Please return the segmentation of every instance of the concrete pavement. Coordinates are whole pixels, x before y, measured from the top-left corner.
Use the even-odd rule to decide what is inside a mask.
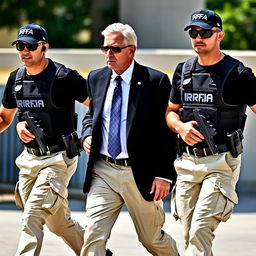
[[[215,233],[216,237],[214,241],[214,256],[252,256],[256,255],[256,202],[255,198],[248,198],[241,201],[241,207],[236,210],[229,221],[225,223],[221,223],[219,227]],[[149,254],[138,241],[134,227],[127,211],[124,209],[121,213],[113,229],[107,246],[113,251],[113,256],[149,256]],[[16,209],[13,202],[2,202],[0,205],[0,256],[10,256],[14,255],[18,243],[20,232],[21,218],[22,212]],[[60,238],[53,234],[45,226],[45,234],[41,256],[70,256],[75,255],[71,250]],[[175,221],[167,209],[164,230],[174,237],[177,243],[181,256],[184,255],[183,242],[180,223]],[[79,211],[73,211],[73,217],[84,224],[84,212],[80,209],[84,207],[80,202],[70,201],[70,208],[74,210],[79,207]],[[168,203],[165,203],[168,209]]]

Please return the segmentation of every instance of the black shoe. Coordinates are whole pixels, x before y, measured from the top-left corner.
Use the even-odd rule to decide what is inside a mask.
[[[106,256],[112,256],[113,254],[108,248],[106,251]]]

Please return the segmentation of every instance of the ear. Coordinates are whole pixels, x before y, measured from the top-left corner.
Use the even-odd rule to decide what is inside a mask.
[[[130,54],[133,54],[134,55],[136,50],[136,46],[131,46],[130,49]]]
[[[45,52],[49,49],[49,45],[50,44],[46,43],[42,46],[42,51]]]
[[[225,33],[226,32],[222,31],[218,33],[218,40],[220,41],[224,38],[225,34]]]

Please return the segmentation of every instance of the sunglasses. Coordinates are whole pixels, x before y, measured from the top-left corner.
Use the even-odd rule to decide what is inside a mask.
[[[190,37],[194,39],[197,38],[198,34],[199,34],[201,38],[205,39],[206,38],[210,38],[214,33],[221,32],[221,30],[201,30],[199,31],[194,29],[190,29],[189,32]]]
[[[19,51],[23,51],[25,48],[26,46],[27,50],[31,51],[35,51],[38,47],[39,45],[43,45],[46,43],[38,43],[34,44],[26,43],[18,42],[16,45],[16,49]]]
[[[101,46],[101,49],[103,53],[105,53],[109,50],[110,50],[115,53],[120,53],[122,50],[123,49],[133,46],[134,45],[128,45],[123,47],[113,46]]]

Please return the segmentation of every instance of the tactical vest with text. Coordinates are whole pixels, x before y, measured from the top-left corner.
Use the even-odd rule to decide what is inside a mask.
[[[211,123],[218,133],[214,139],[217,144],[225,143],[227,133],[232,132],[240,128],[243,130],[246,117],[245,113],[246,105],[232,105],[225,102],[223,98],[223,89],[232,71],[236,68],[241,73],[244,67],[241,62],[227,55],[220,65],[221,72],[224,74],[224,79],[220,82],[220,86],[217,86],[210,73],[198,73],[194,72],[197,61],[197,57],[191,58],[184,63],[181,76],[181,86],[182,108],[180,112],[181,121],[185,122],[195,120],[193,113],[193,109],[199,109],[201,114]]]
[[[49,146],[58,144],[62,144],[62,135],[66,135],[69,134],[76,129],[76,115],[74,109],[74,103],[72,106],[60,107],[56,106],[53,102],[52,97],[52,91],[55,79],[58,75],[63,65],[55,62],[53,62],[55,68],[51,68],[47,79],[41,80],[25,80],[25,68],[24,66],[18,69],[16,76],[14,89],[14,93],[18,109],[18,121],[24,121],[22,113],[26,111],[30,111],[30,116],[34,117],[35,119],[43,130],[45,134],[45,140],[47,145]],[[29,146],[35,146],[36,144],[32,142]]]

